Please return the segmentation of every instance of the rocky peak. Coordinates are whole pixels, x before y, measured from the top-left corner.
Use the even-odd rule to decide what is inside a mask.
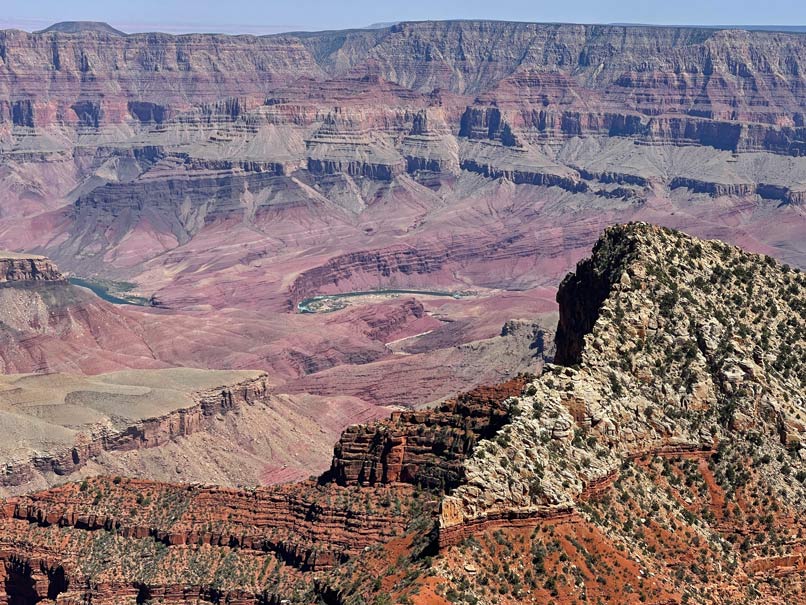
[[[634,256],[636,251],[635,240],[628,237],[623,237],[620,231],[609,229],[594,247],[593,256],[578,263],[575,273],[569,273],[563,281],[558,291],[557,299],[560,311],[556,343],[558,347],[554,362],[563,365],[572,365],[580,362],[584,338],[593,328],[594,323],[598,319],[603,303],[610,294],[614,285],[621,279],[625,266]]]
[[[788,456],[792,467],[802,467],[806,458],[804,412],[804,328],[806,276],[768,257],[751,254],[721,242],[701,240],[667,229],[640,223],[608,228],[598,242],[591,258],[580,262],[575,273],[565,278],[558,294],[560,304],[557,361],[563,365],[551,366],[510,403],[513,420],[492,439],[480,442],[465,464],[466,483],[443,501],[441,524],[444,541],[467,525],[494,520],[560,514],[574,509],[578,500],[602,482],[614,478],[624,461],[647,453],[699,451],[729,448],[740,455],[762,450],[771,457]],[[802,503],[803,487],[779,477],[771,479],[782,498]]]

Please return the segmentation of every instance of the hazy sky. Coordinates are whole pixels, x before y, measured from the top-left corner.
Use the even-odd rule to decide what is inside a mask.
[[[242,33],[264,33],[310,29],[336,29],[365,26],[373,23],[428,19],[477,18],[547,22],[612,23],[787,25],[806,25],[806,0],[446,0],[352,0],[348,1],[302,0],[43,0],[0,0],[0,27],[17,27],[28,30],[40,29],[54,22],[68,20],[90,20],[105,21],[127,32],[150,31],[186,32],[191,31]]]

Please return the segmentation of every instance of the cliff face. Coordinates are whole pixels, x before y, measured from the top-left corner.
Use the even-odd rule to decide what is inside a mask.
[[[335,450],[331,469],[316,481],[250,490],[170,485],[124,479],[97,479],[2,502],[0,526],[1,595],[9,602],[58,597],[59,602],[136,603],[159,597],[169,603],[220,601],[242,604],[325,602],[352,605],[385,598],[414,603],[520,603],[524,598],[637,603],[734,603],[752,587],[754,601],[798,600],[806,567],[804,563],[803,347],[804,278],[801,272],[727,245],[644,224],[608,228],[593,252],[563,283],[559,296],[564,335],[557,355],[573,365],[551,365],[540,375],[474,391],[432,410],[398,413],[387,421],[345,431]],[[591,297],[584,305],[569,294]]]
[[[84,380],[66,375],[52,374],[42,378],[32,375],[0,381],[3,391],[0,413],[3,424],[14,428],[19,443],[5,445],[0,450],[5,461],[4,471],[0,476],[0,489],[18,494],[42,483],[76,476],[88,464],[92,464],[106,452],[127,452],[160,447],[212,428],[216,417],[237,413],[243,407],[264,403],[269,398],[266,376],[256,372],[211,372],[179,370],[133,372],[130,377],[102,376]],[[112,410],[96,403],[99,398],[107,400],[107,406],[125,402],[125,409]],[[60,408],[71,411],[75,417],[69,423],[64,420]],[[199,390],[197,385],[219,382],[220,386]],[[175,382],[186,383],[182,386],[168,385]],[[43,430],[47,431],[48,437],[40,436]]]
[[[337,486],[317,485],[312,481],[246,491],[228,488],[197,486],[181,486],[134,480],[99,478],[6,502],[7,511],[11,518],[47,526],[67,527],[85,531],[102,530],[135,539],[150,538],[167,546],[239,548],[249,557],[272,552],[290,567],[303,571],[316,571],[326,569],[357,555],[368,545],[385,541],[403,531],[414,491],[404,486],[396,490],[380,488],[363,492]],[[109,494],[103,505],[89,512],[92,500],[99,489]]]
[[[14,599],[24,593],[35,599],[58,594],[60,600],[88,599],[101,603],[135,602],[144,594],[163,595],[168,602],[185,602],[213,592],[233,603],[277,603],[302,586],[308,591],[328,593],[327,572],[365,553],[371,546],[402,538],[414,530],[428,529],[438,510],[438,500],[433,496],[461,483],[461,464],[479,440],[492,436],[507,420],[507,397],[520,392],[525,377],[494,387],[477,389],[443,405],[437,412],[397,412],[390,421],[346,430],[335,450],[332,468],[318,480],[251,490],[163,484],[139,480],[98,478],[2,502],[4,537],[0,539],[0,557],[5,569],[3,597]],[[23,548],[33,526],[45,534],[67,532],[70,542],[87,556],[67,560],[39,544]],[[109,569],[91,552],[111,538],[116,558],[143,557],[144,565],[119,571]],[[213,413],[224,402],[241,400],[228,394],[240,389],[209,392],[200,398],[203,408]],[[159,569],[147,563],[156,544],[157,551],[168,555]],[[233,572],[210,585],[212,569],[226,566]]]
[[[186,109],[193,103],[215,102],[248,94],[264,94],[299,69],[301,74],[320,75],[321,71],[301,44],[293,37],[237,37],[208,35],[172,36],[164,34],[148,34],[124,37],[102,32],[82,32],[71,34],[48,32],[30,34],[9,29],[0,33],[0,54],[4,82],[14,90],[14,96],[4,100],[4,121],[20,125],[44,126],[55,121],[89,127],[147,117],[158,117],[166,112]],[[115,99],[103,99],[101,81],[114,82],[120,93]],[[138,102],[150,102],[158,111],[146,113]],[[146,81],[151,92],[145,99],[140,91]],[[183,89],[191,93],[191,98],[184,97]]]
[[[459,485],[463,478],[462,464],[480,440],[490,438],[510,419],[506,399],[520,393],[526,378],[521,377],[493,387],[482,387],[466,393],[434,410],[394,412],[391,419],[367,426],[359,425],[346,429],[335,448],[331,469],[322,479],[342,485],[375,485],[405,483],[439,491],[447,491]]]
[[[408,89],[427,93],[437,89],[473,96],[491,90],[511,78],[539,81],[543,101],[562,102],[576,96],[567,88],[596,90],[603,103],[620,104],[649,117],[682,109],[692,117],[761,123],[803,129],[803,109],[787,116],[783,108],[802,109],[804,42],[799,34],[696,29],[465,21],[406,23],[375,31],[331,32],[256,37],[242,36],[141,34],[126,36],[87,31],[74,34],[4,31],[0,38],[0,74],[14,96],[5,100],[5,120],[23,125],[33,111],[33,124],[44,125],[54,118],[89,126],[157,115],[108,96],[101,100],[97,81],[113,81],[130,103],[157,103],[169,112],[203,102],[266,94],[296,77],[335,78],[356,74],[382,78]],[[143,98],[141,82],[148,81],[151,98]],[[634,94],[637,89],[645,90],[645,101]],[[31,74],[44,75],[42,80],[29,78]],[[572,112],[563,119],[574,122]],[[25,103],[36,97],[33,107]]]
[[[575,272],[567,275],[561,284],[557,296],[560,314],[555,342],[557,347],[555,362],[559,365],[572,365],[581,363],[585,336],[591,332],[600,313],[603,304],[620,278],[626,265],[636,253],[635,242],[625,238],[619,241],[612,238],[599,239],[594,249],[592,257],[578,264]]]
[[[11,285],[18,285],[29,282],[63,282],[64,278],[53,263],[44,257],[7,253],[0,251],[0,284],[14,283]]]
[[[580,135],[623,136],[656,143],[695,144],[730,150],[762,150],[795,155],[806,152],[804,106],[804,36],[799,34],[672,28],[468,22],[405,23],[372,32],[328,32],[257,37],[247,36],[142,34],[127,36],[91,31],[73,33],[0,31],[0,78],[6,91],[0,101],[0,122],[23,141],[31,130],[60,126],[84,132],[125,124],[137,130],[193,119],[208,124],[256,126],[256,107],[273,120],[317,126],[308,135],[308,168],[316,174],[338,172],[387,180],[406,169],[403,155],[390,151],[387,143],[339,119],[345,101],[373,97],[382,103],[369,110],[382,125],[388,132],[392,107],[402,101],[411,107],[399,126],[415,136],[421,135],[413,117],[431,107],[446,104],[453,129],[461,137],[498,141],[511,148],[527,142],[558,142]],[[109,94],[99,83],[113,84],[116,94]],[[424,166],[414,155],[412,166]]]
[[[209,601],[214,594],[230,603],[276,603],[304,577],[310,582],[321,573],[377,544],[402,534],[412,510],[432,510],[434,503],[422,502],[409,488],[363,490],[317,485],[311,481],[276,488],[247,491],[212,487],[169,485],[123,479],[103,479],[74,484],[42,494],[5,503],[4,533],[0,556],[6,576],[0,575],[0,593],[10,604],[23,595],[36,601],[58,595],[61,602],[76,603],[89,599],[99,603],[141,602],[144,594],[162,596],[168,602]],[[69,561],[38,544],[27,550],[24,545],[33,533],[64,533],[83,554]],[[105,542],[118,561],[130,560],[116,572],[92,553]]]

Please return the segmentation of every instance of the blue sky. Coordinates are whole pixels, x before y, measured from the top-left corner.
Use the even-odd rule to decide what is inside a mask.
[[[785,25],[806,25],[806,0],[463,0],[257,0],[0,0],[0,27],[17,27],[28,30],[39,29],[59,20],[90,20],[105,21],[127,32],[145,31],[253,33],[361,27],[372,23],[430,19],[479,18],[546,22],[615,23]]]

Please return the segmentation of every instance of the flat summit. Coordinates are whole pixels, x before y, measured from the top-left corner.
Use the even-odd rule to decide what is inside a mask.
[[[34,33],[50,33],[55,32],[69,34],[77,34],[91,32],[105,33],[117,36],[123,36],[128,35],[104,22],[92,21],[62,21],[54,24],[46,28]]]

